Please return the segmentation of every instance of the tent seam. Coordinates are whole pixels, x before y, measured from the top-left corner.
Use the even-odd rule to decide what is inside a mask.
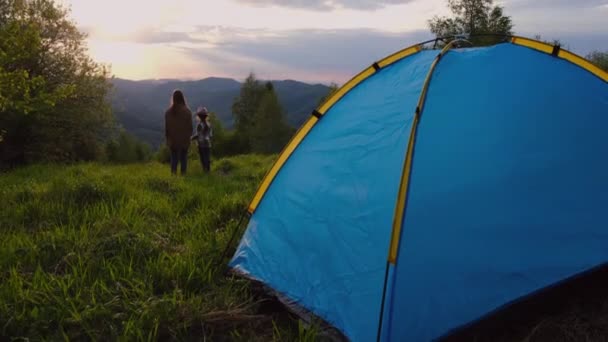
[[[423,112],[432,76],[443,56],[449,52],[454,45],[463,40],[454,40],[446,45],[436,57],[430,67],[421,90],[418,103],[415,109],[414,118],[411,129],[402,172],[397,201],[393,218],[393,226],[386,267],[385,278],[383,284],[383,293],[382,297],[378,323],[377,341],[381,340],[388,279],[388,269],[391,264],[396,265],[398,255],[398,251],[402,234],[403,219],[406,206],[413,160],[413,156],[417,132],[417,127]],[[390,317],[392,313],[392,305],[390,305],[387,314]],[[392,279],[394,283],[395,276],[393,275]],[[391,288],[391,293],[394,288],[394,284]]]

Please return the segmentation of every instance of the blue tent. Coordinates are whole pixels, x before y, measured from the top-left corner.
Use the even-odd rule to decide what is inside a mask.
[[[608,262],[608,73],[580,57],[559,47],[520,37],[511,37],[503,43],[488,47],[456,48],[450,43],[442,51],[413,46],[378,61],[348,82],[315,111],[290,142],[267,175],[249,207],[251,219],[230,265],[235,272],[268,285],[288,302],[325,320],[353,341],[434,341],[512,302]]]

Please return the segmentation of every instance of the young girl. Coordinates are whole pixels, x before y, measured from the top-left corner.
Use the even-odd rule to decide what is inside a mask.
[[[210,172],[210,163],[211,165],[210,157],[211,139],[213,135],[211,126],[208,120],[208,113],[207,108],[203,107],[198,109],[197,114],[198,123],[196,128],[197,134],[192,138],[197,140],[199,153],[200,158],[203,169],[206,173]]]

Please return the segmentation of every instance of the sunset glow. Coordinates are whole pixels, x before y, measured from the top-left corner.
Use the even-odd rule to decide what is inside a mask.
[[[299,78],[304,81],[342,82],[375,59],[431,36],[426,21],[434,16],[448,14],[444,0],[364,1],[342,1],[317,2],[317,7],[294,1],[202,0],[109,0],[101,2],[86,0],[61,0],[72,12],[72,17],[80,28],[88,33],[90,52],[96,60],[110,65],[116,77],[135,79],[156,78],[200,78],[211,76],[242,78],[250,71],[269,78]],[[608,0],[586,0],[578,2],[576,7],[564,1],[536,0],[502,0],[506,13],[513,17],[516,33],[531,36],[542,34],[544,38],[564,40],[573,51],[584,54],[593,46],[608,43]]]

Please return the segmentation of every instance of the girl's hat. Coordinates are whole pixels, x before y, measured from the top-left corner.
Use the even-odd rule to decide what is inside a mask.
[[[205,117],[209,115],[207,110],[206,107],[199,107],[197,114],[200,117]]]

